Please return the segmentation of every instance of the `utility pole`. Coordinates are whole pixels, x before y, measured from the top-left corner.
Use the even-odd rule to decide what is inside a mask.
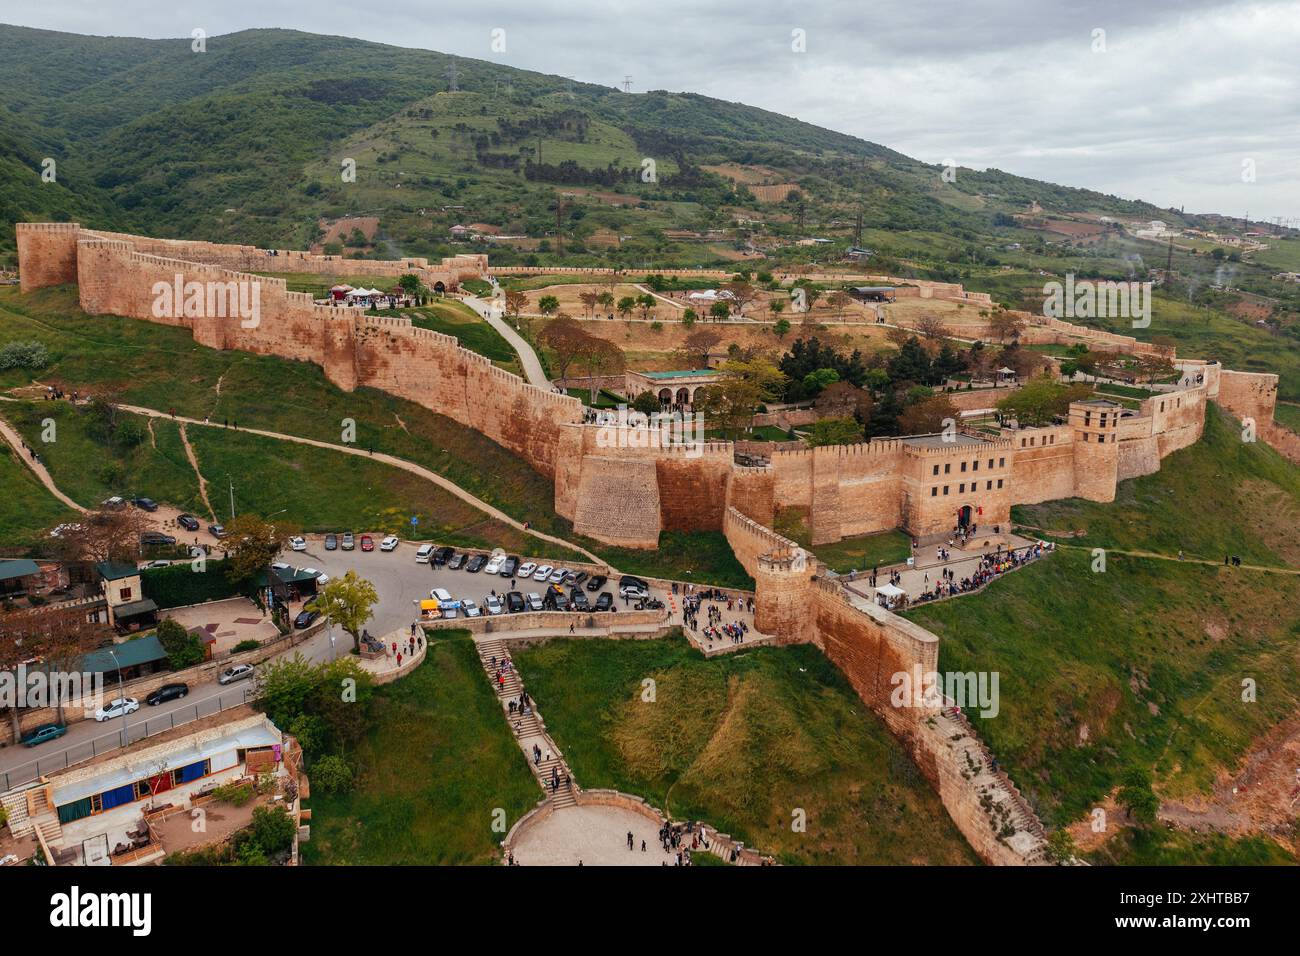
[[[230,484],[230,513],[232,521],[236,518],[233,487],[233,478],[228,475],[228,477]]]
[[[563,205],[561,197],[557,195],[556,208],[556,243],[557,255],[563,256],[562,214]]]
[[[863,214],[861,206],[859,206],[856,217],[853,242],[854,246],[860,248],[862,244]]]
[[[1166,271],[1166,282],[1168,282],[1171,273],[1172,265],[1172,250],[1173,246],[1172,241],[1172,234],[1168,240]]]

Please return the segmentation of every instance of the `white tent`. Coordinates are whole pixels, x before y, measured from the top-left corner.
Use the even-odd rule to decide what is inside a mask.
[[[886,583],[886,585],[876,588],[877,594],[882,595],[888,598],[894,598],[907,595],[904,590],[894,585]]]

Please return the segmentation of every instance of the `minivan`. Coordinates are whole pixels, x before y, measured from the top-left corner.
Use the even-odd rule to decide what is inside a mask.
[[[427,564],[430,562],[434,549],[431,544],[423,544],[417,549],[415,559],[417,563],[422,563]]]

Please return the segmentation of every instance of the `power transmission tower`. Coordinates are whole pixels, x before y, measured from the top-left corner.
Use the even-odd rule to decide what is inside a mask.
[[[859,206],[856,217],[853,239],[853,246],[860,248],[862,244],[863,216],[862,208]]]
[[[454,57],[450,62],[445,74],[447,76],[449,85],[448,92],[455,92],[459,91],[458,80],[458,69]]]
[[[623,91],[630,94],[632,81],[632,77],[630,74],[626,74],[623,83]]]
[[[1172,240],[1172,234],[1171,234],[1168,241],[1166,271],[1166,282],[1168,282],[1171,274],[1173,245]]]
[[[562,256],[563,254],[562,212],[563,208],[562,198],[557,195],[556,206],[556,246],[557,256]]]

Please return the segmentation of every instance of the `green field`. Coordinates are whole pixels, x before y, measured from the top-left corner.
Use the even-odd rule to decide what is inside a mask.
[[[1300,432],[1300,404],[1278,403],[1275,408],[1274,420],[1294,431]]]
[[[58,488],[82,506],[94,508],[110,496],[136,497],[147,496],[196,514],[207,515],[199,495],[198,480],[185,455],[177,424],[160,419],[150,423],[139,416],[123,415],[134,429],[139,443],[126,447],[105,444],[91,436],[91,411],[67,402],[39,402],[5,403],[0,410],[40,454]],[[42,441],[47,421],[53,421],[53,442]]]
[[[61,523],[74,520],[78,515],[51,495],[25,465],[17,459],[18,453],[5,442],[0,441],[0,505],[0,543],[8,554],[23,550],[36,543],[44,530]],[[0,408],[0,414],[9,410],[6,406]]]
[[[911,552],[911,541],[909,536],[899,531],[889,531],[875,534],[852,537],[833,544],[819,545],[813,549],[816,556],[833,570],[841,574],[905,561]]]
[[[883,723],[868,712],[835,667],[811,646],[760,649],[706,660],[679,636],[649,641],[553,641],[516,653],[514,658],[555,739],[584,787],[610,787],[642,796],[678,819],[700,819],[789,864],[944,864],[976,862],[974,856],[950,822],[938,799]],[[792,829],[797,809],[807,815],[806,833]],[[643,701],[646,678],[654,681],[654,702]]]
[[[500,367],[522,376],[522,369],[517,355],[511,345],[481,317],[466,306],[454,300],[446,300],[401,312],[415,325],[455,337],[463,347],[484,356]]]
[[[313,812],[311,840],[301,847],[307,865],[463,865],[496,863],[505,830],[493,830],[494,812],[503,809],[506,831],[542,797],[479,664],[470,635],[465,631],[443,631],[430,643],[427,658],[417,670],[397,682],[377,688],[372,705],[374,720],[366,739],[351,757],[360,767],[354,791],[342,796],[313,796],[309,802]]]

